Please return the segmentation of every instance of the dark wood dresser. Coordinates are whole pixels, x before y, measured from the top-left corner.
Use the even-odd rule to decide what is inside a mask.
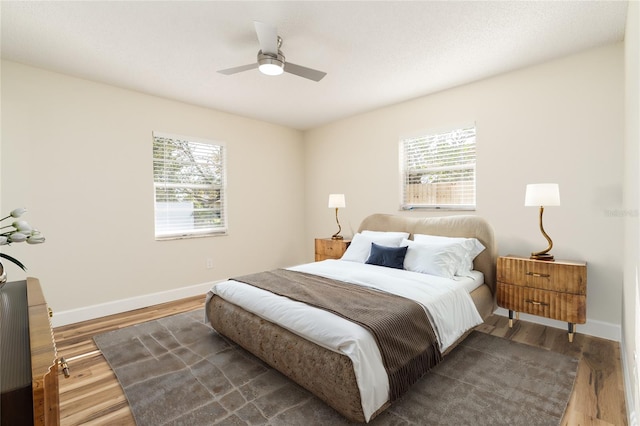
[[[58,361],[56,348],[50,321],[50,312],[38,280],[34,278],[27,278],[27,280],[7,283],[0,292],[0,384],[2,389],[0,411],[1,425],[38,425],[55,426],[60,425],[58,379]]]

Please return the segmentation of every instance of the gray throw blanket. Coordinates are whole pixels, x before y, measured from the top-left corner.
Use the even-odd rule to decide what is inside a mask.
[[[390,388],[389,400],[393,401],[402,395],[409,387],[442,359],[434,330],[422,306],[407,298],[368,288],[310,274],[282,269],[242,276],[233,279],[328,311],[359,324],[370,331],[378,344],[389,380]]]

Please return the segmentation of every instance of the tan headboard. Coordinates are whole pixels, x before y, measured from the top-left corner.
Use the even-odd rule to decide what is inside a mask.
[[[481,217],[470,215],[462,215],[438,217],[413,217],[384,214],[374,214],[365,218],[360,225],[358,232],[363,230],[384,231],[399,231],[411,233],[411,239],[414,234],[425,234],[455,237],[476,237],[486,248],[474,261],[474,269],[481,271],[484,275],[485,282],[495,295],[496,279],[497,248],[494,237],[493,229],[489,223]]]

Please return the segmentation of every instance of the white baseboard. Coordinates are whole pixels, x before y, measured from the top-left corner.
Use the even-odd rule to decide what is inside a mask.
[[[71,324],[138,309],[194,296],[206,294],[216,282],[209,282],[186,287],[179,288],[115,301],[64,311],[55,312],[51,320],[52,326],[57,327]]]
[[[576,332],[619,342],[621,341],[621,326],[614,324],[596,320],[588,319],[585,324],[578,324],[575,326]],[[542,317],[521,313],[520,314],[520,319],[525,321],[567,330],[567,324],[568,323]],[[496,308],[495,314],[508,317],[508,310],[503,308]]]

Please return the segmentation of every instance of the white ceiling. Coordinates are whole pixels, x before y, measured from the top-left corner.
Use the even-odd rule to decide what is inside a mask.
[[[283,2],[207,1],[88,1],[3,1],[1,5],[1,36],[2,58],[59,72],[304,130],[359,113],[595,47],[623,40],[628,1],[393,1],[287,1]],[[254,19],[274,25],[284,40],[282,50],[288,61],[327,72],[323,80],[315,82],[289,74],[273,77],[262,75],[256,69],[230,76],[219,74],[217,70],[254,62],[259,47],[253,24]]]

